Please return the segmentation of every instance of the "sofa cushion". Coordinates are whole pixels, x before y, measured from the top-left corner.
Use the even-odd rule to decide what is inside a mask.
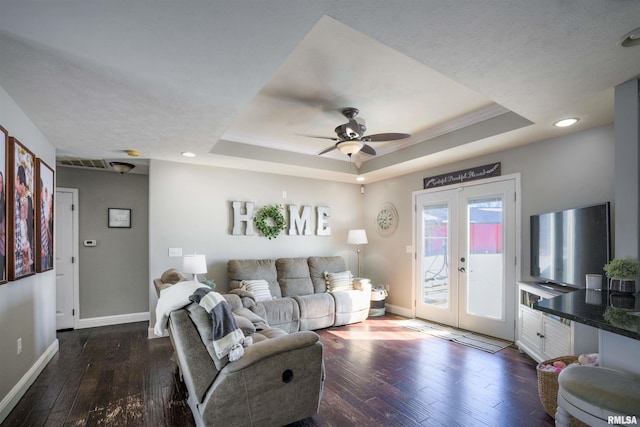
[[[333,273],[345,271],[347,270],[346,265],[343,258],[339,256],[333,256],[329,257],[308,257],[308,263],[310,276],[316,293],[322,293],[326,292],[326,282],[324,274],[326,272]]]
[[[298,296],[293,297],[298,304],[300,311],[300,330],[312,330],[330,327],[334,324],[335,308],[334,298],[328,292],[308,295]]]
[[[243,316],[236,312],[232,312],[237,326],[242,332],[246,336],[250,336],[256,332],[256,328],[254,324],[247,318]]]
[[[270,292],[269,286],[267,281],[263,279],[259,279],[255,280],[243,280],[242,282],[241,289],[245,290],[252,294],[255,301],[265,301],[272,300],[273,298]]]
[[[298,331],[300,326],[300,311],[298,303],[293,298],[281,298],[270,301],[258,302],[249,309],[267,321],[270,327],[279,328],[289,333]]]
[[[344,272],[333,273],[325,272],[325,276],[327,289],[328,292],[345,291],[353,289],[353,276],[350,271],[342,271]]]
[[[277,279],[277,273],[274,260],[265,259],[263,260],[232,260],[228,261],[227,270],[230,289],[240,288],[242,280],[249,280],[262,279],[267,281],[271,295],[276,298],[280,298],[282,296]]]
[[[310,278],[309,267],[305,258],[281,258],[276,261],[276,268],[282,296],[289,296],[308,295],[314,293],[314,287]]]

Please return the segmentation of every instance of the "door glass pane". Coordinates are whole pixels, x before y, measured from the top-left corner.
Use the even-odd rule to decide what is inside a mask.
[[[502,319],[504,315],[503,310],[504,305],[503,244],[503,202],[501,197],[492,197],[469,200],[467,206],[467,284],[467,314],[494,319]]]
[[[432,205],[425,205],[422,210],[423,234],[423,244],[422,277],[424,278],[422,286],[422,303],[441,308],[449,308],[450,288],[448,275],[449,265],[448,261],[449,255],[449,207],[447,203],[441,203]]]

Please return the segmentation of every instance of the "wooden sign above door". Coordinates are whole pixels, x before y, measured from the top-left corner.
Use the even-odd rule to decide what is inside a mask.
[[[439,187],[448,185],[459,184],[464,182],[493,177],[501,175],[501,162],[497,162],[490,164],[476,167],[449,173],[426,178],[424,178],[424,189]]]

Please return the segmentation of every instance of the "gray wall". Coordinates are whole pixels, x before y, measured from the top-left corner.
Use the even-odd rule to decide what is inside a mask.
[[[149,258],[148,195],[148,176],[130,173],[123,175],[111,172],[86,170],[60,167],[57,174],[57,187],[78,188],[79,198],[79,297],[80,319],[136,313],[148,312],[148,263]],[[132,228],[107,228],[107,208],[126,208],[132,210]],[[82,242],[90,239],[97,239],[97,247],[83,247]]]
[[[390,284],[391,288],[387,303],[405,310],[412,310],[412,255],[406,253],[406,247],[412,244],[412,191],[423,190],[423,178],[449,172],[499,161],[502,162],[502,175],[520,173],[522,213],[521,222],[521,263],[522,279],[528,278],[529,266],[529,218],[531,214],[614,200],[614,139],[612,126],[605,126],[488,155],[411,174],[365,186],[364,209],[364,222],[370,238],[369,243],[364,249],[364,269],[363,276],[371,278],[374,284]],[[400,217],[398,228],[392,236],[384,237],[377,234],[374,227],[374,216],[382,202],[392,202],[396,207]]]
[[[0,403],[43,355],[57,346],[55,331],[55,305],[56,299],[55,272],[52,270],[0,285]],[[36,156],[42,158],[50,167],[55,168],[55,149],[4,90],[0,87],[0,124],[33,152]],[[17,356],[17,338],[23,339],[23,353]],[[7,414],[0,410],[0,420]]]
[[[168,248],[182,248],[183,254],[194,253],[205,254],[208,266],[208,278],[216,282],[219,290],[227,290],[226,264],[229,259],[251,259],[289,257],[302,257],[314,255],[342,255],[353,271],[357,271],[357,261],[354,247],[346,244],[348,229],[362,227],[362,198],[359,185],[288,176],[152,160],[150,166],[150,279],[158,277],[167,269],[173,267],[181,270],[182,258],[168,257]],[[329,207],[332,211],[328,223],[332,230],[330,236],[315,236],[315,215],[312,215],[313,236],[303,236],[282,234],[275,239],[269,240],[259,235],[257,230],[255,236],[231,235],[232,221],[231,201],[254,202],[257,209],[261,206],[279,203],[284,206],[292,204],[300,207],[304,205]],[[157,300],[154,289],[149,288],[150,307],[154,308]],[[282,191],[287,191],[287,199],[282,199]]]

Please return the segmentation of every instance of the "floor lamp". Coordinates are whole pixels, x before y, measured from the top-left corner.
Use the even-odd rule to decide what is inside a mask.
[[[368,243],[366,232],[364,229],[356,229],[352,230],[349,230],[348,235],[348,244],[353,244],[357,245],[358,267],[358,277],[361,277],[360,260],[360,245]]]

